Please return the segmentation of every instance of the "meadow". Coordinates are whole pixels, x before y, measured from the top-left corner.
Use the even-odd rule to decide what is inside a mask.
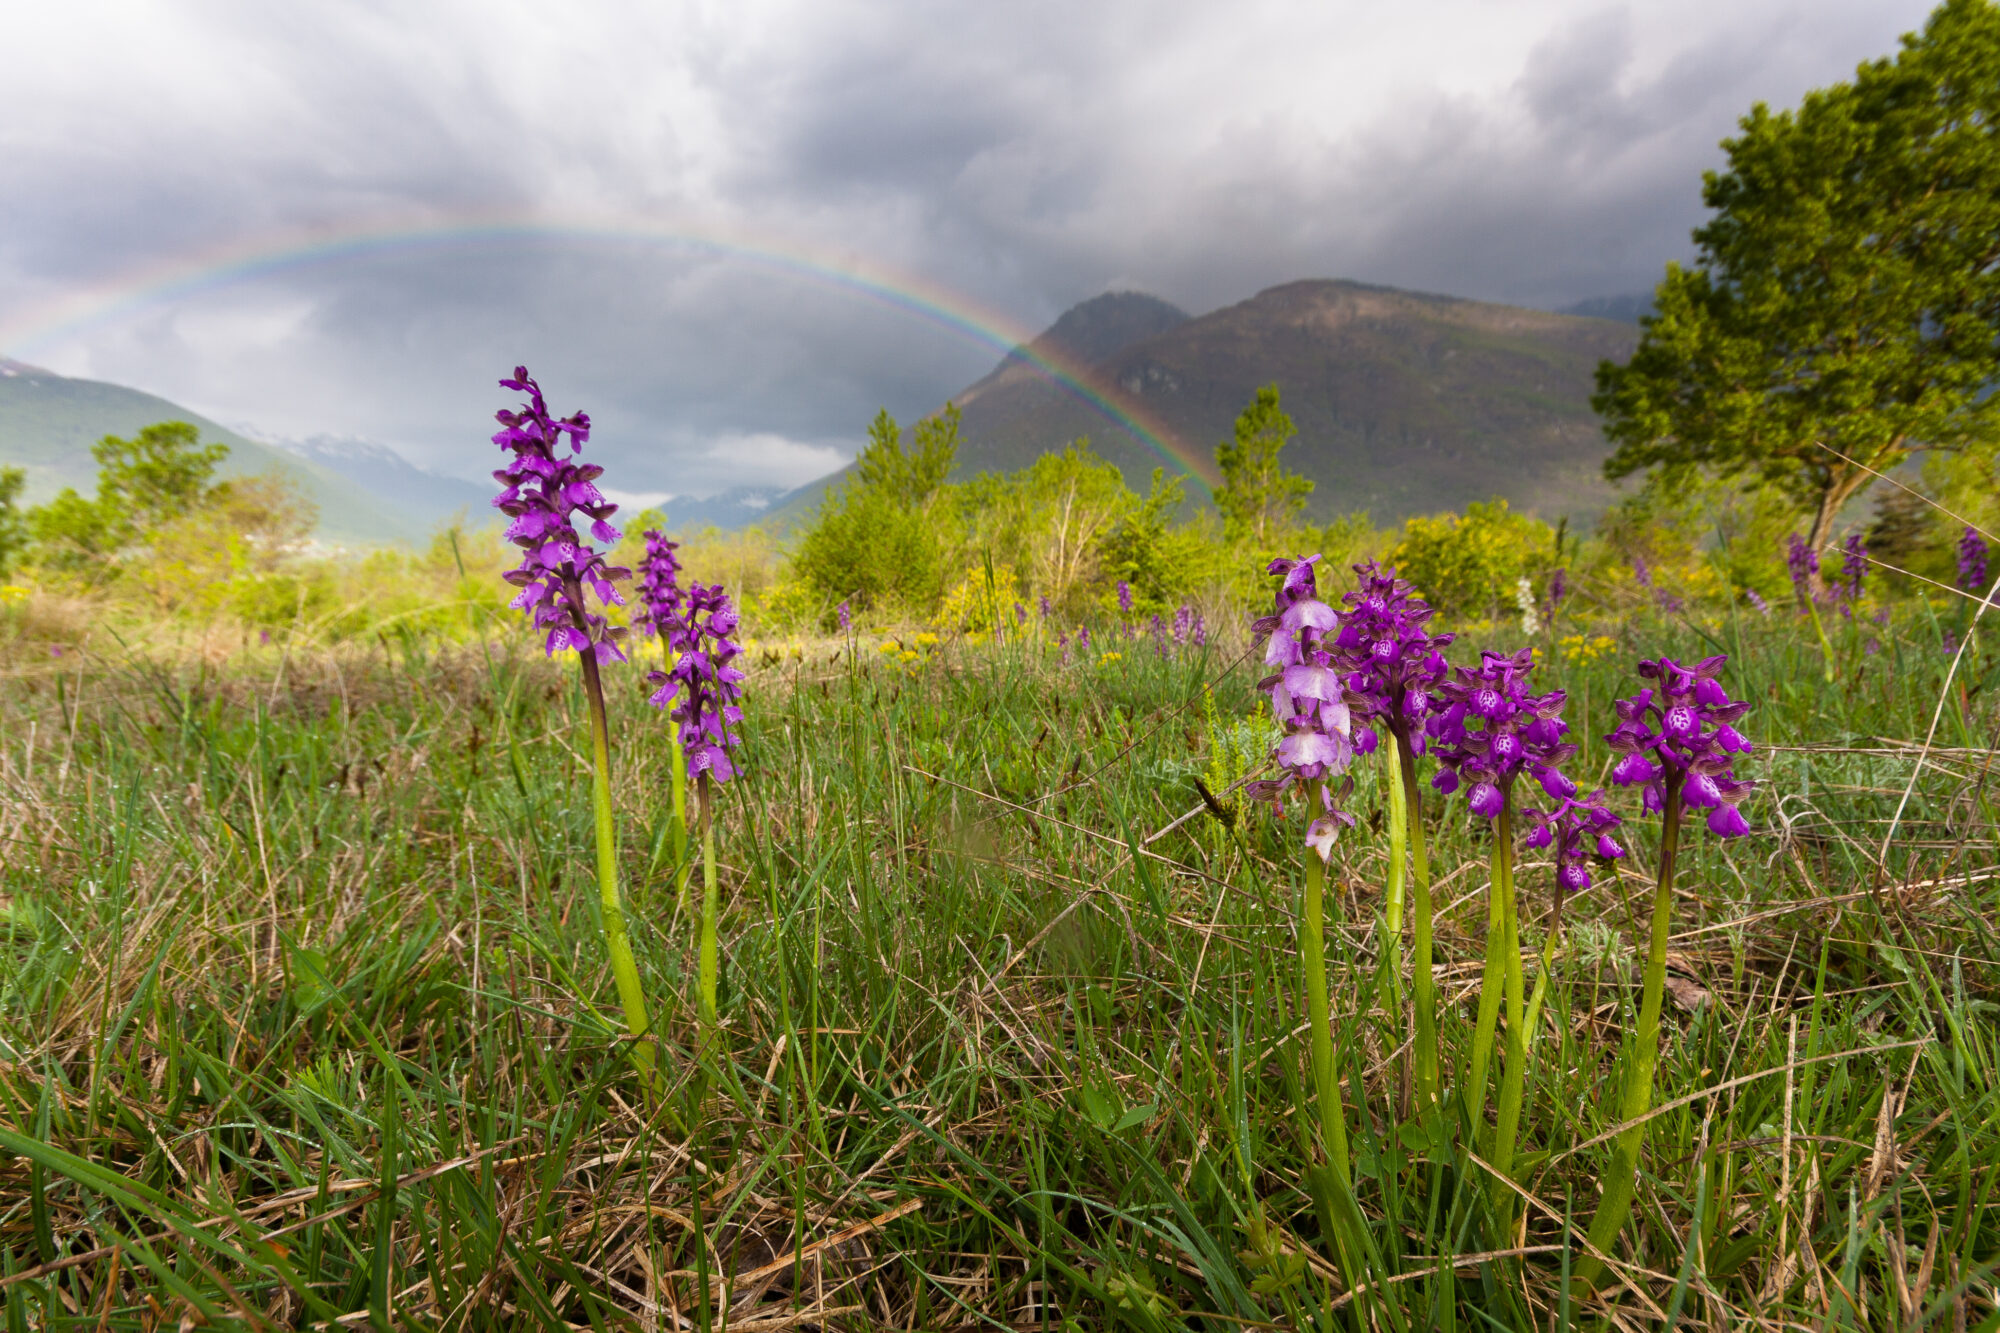
[[[1568,690],[1578,782],[1600,786],[1615,760],[1603,740],[1640,657],[1728,655],[1727,689],[1750,702],[1748,837],[1686,832],[1672,908],[1662,1043],[1632,1212],[1595,1288],[1572,1281],[1621,1126],[1617,1090],[1637,1011],[1659,825],[1621,792],[1627,851],[1554,914],[1549,854],[1521,853],[1518,951],[1532,973],[1552,946],[1510,1183],[1496,1190],[1487,1110],[1411,1113],[1409,1015],[1383,921],[1390,808],[1379,754],[1355,761],[1354,816],[1328,864],[1325,955],[1358,1237],[1328,1176],[1301,970],[1301,816],[1243,796],[1277,740],[1244,605],[1214,605],[1199,648],[1099,615],[1087,654],[1036,617],[997,637],[889,625],[747,646],[741,777],[718,790],[719,1032],[705,1036],[697,1002],[698,849],[672,818],[669,732],[634,670],[607,671],[618,856],[633,950],[656,1029],[659,1081],[636,1066],[607,957],[595,883],[585,700],[567,656],[546,660],[518,616],[445,598],[348,638],[103,617],[94,603],[35,596],[0,616],[0,1282],[9,1333],[31,1328],[1134,1328],[1970,1328],[2000,1321],[1994,1184],[2000,1149],[1991,654],[1940,647],[1967,615],[1914,597],[1828,627],[1832,666],[1803,616],[1723,608],[1478,625],[1451,650],[1537,648],[1537,688]],[[1434,876],[1438,1045],[1451,1109],[1478,1024],[1492,831],[1427,788],[1421,814]]]

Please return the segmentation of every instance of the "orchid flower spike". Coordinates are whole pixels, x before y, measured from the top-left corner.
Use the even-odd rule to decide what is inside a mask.
[[[1524,770],[1534,776],[1551,799],[1564,800],[1576,794],[1575,784],[1559,768],[1578,748],[1562,739],[1569,729],[1561,716],[1567,697],[1561,690],[1533,696],[1525,683],[1534,666],[1531,648],[1512,655],[1484,652],[1480,668],[1456,667],[1453,680],[1437,687],[1443,707],[1426,724],[1440,765],[1432,786],[1447,795],[1469,781],[1468,806],[1473,814],[1490,819],[1500,815],[1516,777]]]
[[[1271,799],[1278,808],[1286,790],[1306,783],[1318,792],[1318,805],[1306,836],[1307,845],[1326,861],[1340,829],[1354,824],[1353,816],[1342,810],[1330,780],[1346,771],[1354,756],[1350,710],[1327,636],[1339,626],[1335,611],[1316,597],[1315,556],[1298,560],[1274,559],[1267,571],[1282,577],[1273,614],[1254,623],[1252,633],[1267,636],[1265,662],[1277,670],[1258,687],[1269,694],[1274,714],[1283,732],[1274,754],[1283,774],[1275,780],[1247,784],[1246,791],[1253,799]],[[1351,779],[1338,795],[1351,789]]]
[[[1639,675],[1659,683],[1617,703],[1620,726],[1605,739],[1620,759],[1612,771],[1613,784],[1642,786],[1644,808],[1651,813],[1663,810],[1668,791],[1677,791],[1688,807],[1708,810],[1707,827],[1718,836],[1739,837],[1751,831],[1738,807],[1755,783],[1734,777],[1732,756],[1749,753],[1754,746],[1732,725],[1750,711],[1750,702],[1731,700],[1717,678],[1727,656],[1716,655],[1688,667],[1668,658],[1640,662]]]
[[[528,613],[536,626],[547,631],[545,650],[550,655],[566,649],[593,653],[597,661],[625,660],[618,644],[627,632],[588,607],[585,588],[604,606],[624,604],[613,584],[630,576],[630,570],[613,566],[573,527],[578,515],[590,521],[590,537],[609,546],[621,536],[607,521],[618,507],[606,501],[594,484],[603,468],[575,461],[590,433],[589,417],[582,412],[557,420],[549,412],[541,390],[523,366],[499,384],[529,396],[520,410],[495,413],[502,428],[491,440],[512,454],[506,466],[492,474],[504,488],[492,503],[512,520],[504,536],[524,550],[521,564],[504,577],[521,591],[509,605]]]

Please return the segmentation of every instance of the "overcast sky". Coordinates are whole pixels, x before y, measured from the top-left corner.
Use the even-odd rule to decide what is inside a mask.
[[[1296,277],[1339,277],[1540,306],[1649,289],[1701,219],[1700,174],[1753,101],[1781,106],[1893,49],[1929,8],[1909,0],[1679,0],[1675,3],[1263,3],[844,3],[839,0],[728,0],[724,3],[64,3],[0,0],[10,59],[0,150],[0,354],[149,390],[265,436],[347,435],[381,442],[444,472],[481,474],[500,373],[525,360],[560,411],[591,410],[608,482],[629,493],[705,493],[744,481],[796,485],[851,455],[876,407],[917,416],[992,367],[1000,347],[883,294],[911,289],[1006,338],[1108,289],[1145,289],[1199,314]]]

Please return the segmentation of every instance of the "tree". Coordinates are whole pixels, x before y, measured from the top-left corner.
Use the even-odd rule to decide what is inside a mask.
[[[91,448],[99,468],[95,499],[88,499],[67,487],[48,504],[28,512],[28,524],[35,540],[55,566],[77,568],[103,563],[122,549],[146,541],[150,534],[217,498],[220,487],[211,479],[228,452],[226,444],[199,445],[199,429],[186,422],[166,422],[145,426],[133,441],[107,435]]]
[[[1215,455],[1224,483],[1214,496],[1225,521],[1225,533],[1232,542],[1248,540],[1261,549],[1296,522],[1314,485],[1311,480],[1285,471],[1278,455],[1295,432],[1295,426],[1281,407],[1278,387],[1275,383],[1261,387],[1234,423],[1234,440],[1219,443]]]
[[[956,457],[959,412],[949,404],[940,415],[918,422],[906,449],[903,430],[885,409],[869,426],[870,441],[857,459],[851,480],[828,494],[812,527],[801,538],[794,563],[810,587],[828,603],[851,599],[864,608],[895,602],[923,607],[938,595],[942,573],[940,544],[930,519],[930,510],[943,493]]]
[[[0,582],[6,578],[28,541],[28,528],[19,506],[19,500],[26,483],[26,471],[17,467],[0,467]]]
[[[1616,448],[1605,467],[1614,480],[1654,467],[1690,464],[1773,482],[1811,514],[1809,541],[1823,548],[1842,507],[1873,479],[1918,451],[1990,445],[2000,398],[1989,391],[2000,371],[2000,10],[1989,0],[1946,0],[1895,57],[1862,65],[1853,82],[1809,93],[1796,111],[1773,113],[1760,103],[1740,123],[1742,135],[1724,142],[1729,170],[1704,177],[1704,200],[1714,217],[1694,234],[1698,257],[1692,266],[1669,265],[1631,361],[1599,365],[1594,403]]]
[[[960,413],[956,406],[948,403],[941,414],[917,422],[910,448],[906,450],[896,421],[884,408],[869,427],[870,442],[855,461],[856,479],[862,488],[874,490],[902,509],[913,510],[925,506],[946,482],[956,459]]]

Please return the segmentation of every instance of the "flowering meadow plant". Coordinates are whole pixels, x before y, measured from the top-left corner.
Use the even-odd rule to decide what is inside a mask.
[[[742,650],[732,638],[740,621],[732,601],[721,586],[693,583],[686,592],[685,610],[673,627],[674,664],[668,671],[649,673],[649,680],[660,687],[650,701],[676,721],[690,779],[712,777],[719,782],[729,782],[737,773],[728,750],[741,744],[741,735],[731,728],[743,718],[739,700],[744,673],[732,663]]]
[[[693,583],[687,588],[685,605],[673,628],[674,663],[666,672],[652,672],[648,678],[660,687],[650,701],[665,710],[677,725],[688,778],[697,782],[698,812],[702,840],[703,898],[697,937],[698,1004],[706,1044],[712,1048],[719,1037],[719,890],[714,836],[713,783],[726,783],[740,773],[729,751],[742,743],[733,726],[743,718],[739,701],[744,673],[732,663],[742,650],[732,637],[740,624],[736,608],[722,586]]]
[[[1812,581],[1820,569],[1819,553],[1799,534],[1793,533],[1788,536],[1786,554],[1786,564],[1796,595],[1802,604],[1812,600]]]
[[[623,911],[611,798],[611,749],[600,667],[603,662],[625,660],[618,643],[627,633],[588,605],[585,588],[603,605],[623,605],[613,585],[631,572],[614,566],[574,529],[578,515],[589,520],[591,538],[609,545],[621,535],[607,522],[617,506],[607,502],[594,484],[603,469],[575,461],[591,429],[588,416],[581,412],[559,420],[550,412],[539,386],[522,366],[500,385],[529,396],[519,410],[502,410],[495,415],[502,428],[492,441],[511,452],[510,464],[493,474],[504,488],[492,503],[511,519],[506,537],[524,550],[522,563],[503,577],[520,591],[512,604],[546,632],[545,652],[577,651],[591,730],[593,816],[601,910],[608,952],[632,1044],[633,1059],[653,1091],[658,1089],[648,1013]]]
[[[1356,821],[1340,808],[1331,779],[1345,772],[1354,757],[1350,710],[1329,636],[1340,624],[1335,611],[1317,596],[1316,565],[1321,556],[1271,560],[1266,572],[1279,577],[1273,613],[1254,622],[1251,633],[1265,638],[1264,663],[1276,670],[1258,685],[1267,694],[1282,733],[1272,755],[1281,771],[1279,779],[1245,784],[1246,795],[1279,803],[1287,789],[1304,787],[1312,818],[1306,831],[1305,890],[1299,926],[1301,978],[1310,1031],[1313,1074],[1335,1208],[1339,1263],[1351,1286],[1367,1279],[1366,1225],[1353,1198],[1349,1145],[1333,1040],[1325,964],[1324,886],[1326,865],[1339,832]]]
[[[1605,740],[1620,758],[1612,773],[1613,784],[1642,786],[1644,809],[1662,816],[1660,854],[1638,1020],[1627,1060],[1618,1117],[1627,1127],[1617,1136],[1611,1167],[1588,1235],[1594,1251],[1576,1266],[1576,1279],[1584,1288],[1595,1284],[1603,1268],[1596,1254],[1608,1253],[1630,1210],[1659,1051],[1661,1010],[1682,808],[1707,809],[1707,826],[1717,836],[1735,838],[1751,832],[1738,806],[1754,785],[1733,775],[1733,761],[1753,748],[1735,725],[1751,708],[1747,701],[1732,700],[1719,680],[1727,656],[1715,655],[1688,666],[1666,657],[1640,662],[1638,675],[1655,684],[1616,704],[1619,725]]]
[[[1382,749],[1387,775],[1389,818],[1389,872],[1384,901],[1384,996],[1391,1008],[1400,1010],[1401,949],[1406,850],[1414,872],[1412,977],[1417,1031],[1412,1054],[1411,1077],[1417,1097],[1426,1109],[1436,1106],[1438,1086],[1431,898],[1416,763],[1425,748],[1424,726],[1437,704],[1436,689],[1449,672],[1444,653],[1454,636],[1428,629],[1434,610],[1396,573],[1371,562],[1354,566],[1359,586],[1344,595],[1334,644],[1351,713],[1358,720],[1353,739],[1358,752],[1371,753],[1378,747],[1378,727],[1389,732],[1390,744]]]

